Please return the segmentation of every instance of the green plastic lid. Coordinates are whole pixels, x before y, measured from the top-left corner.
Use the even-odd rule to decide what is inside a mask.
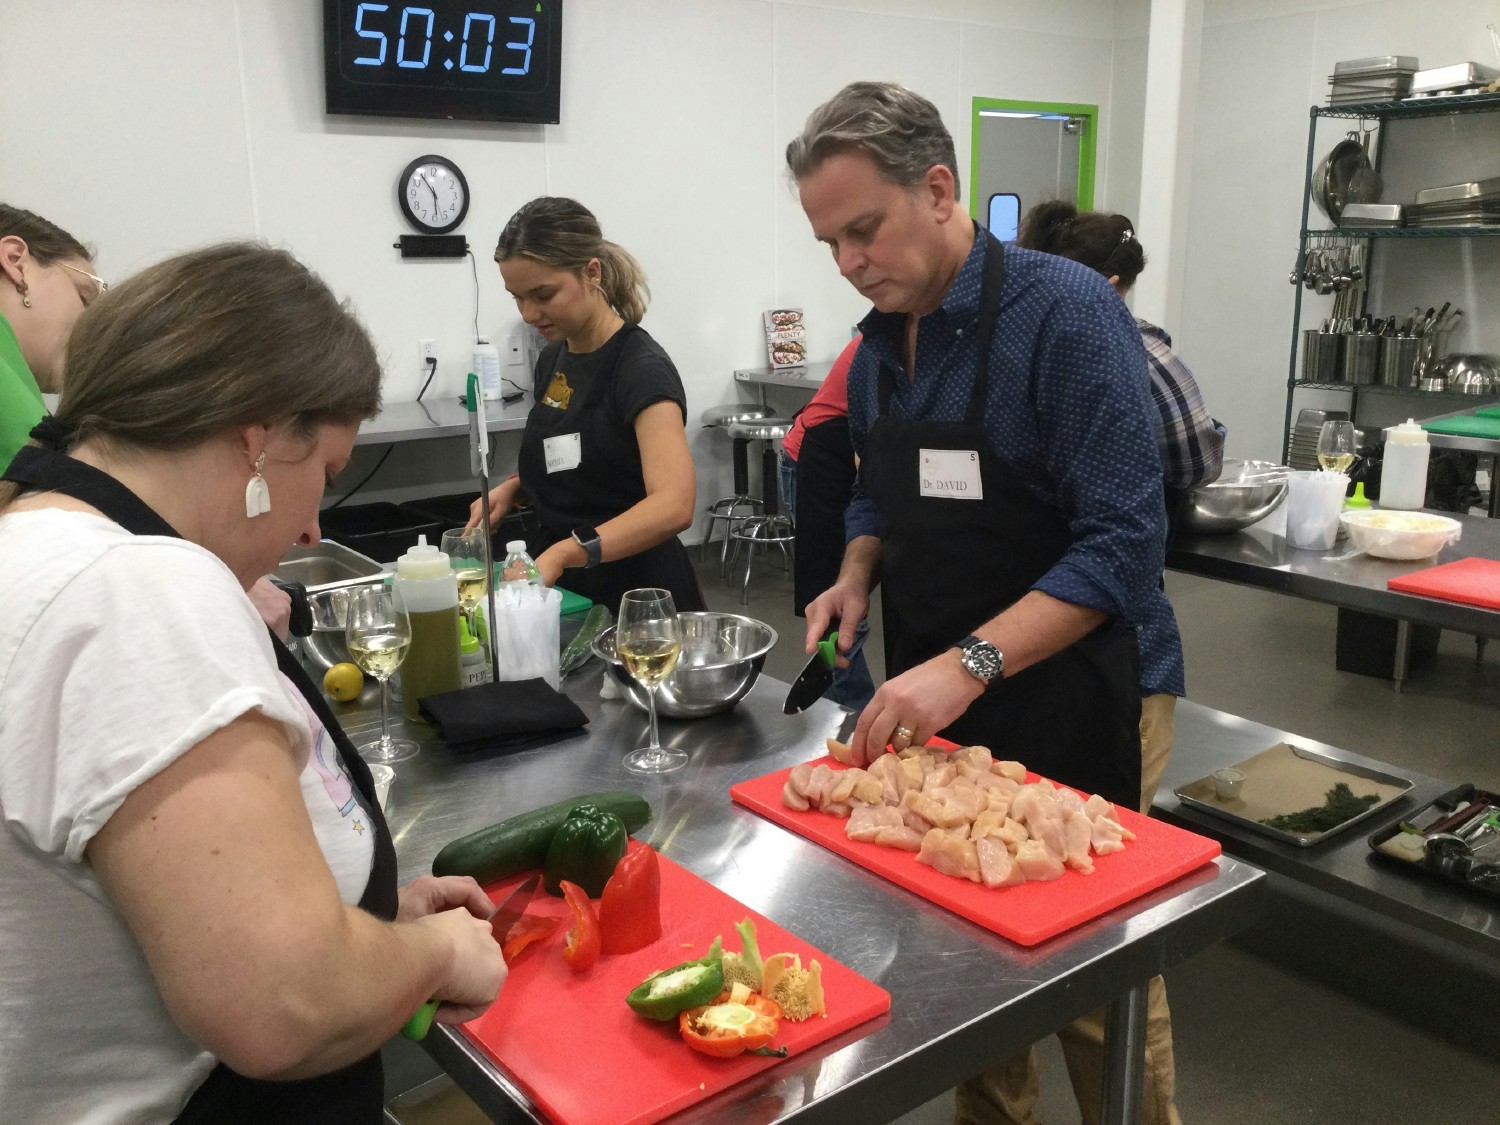
[[[1346,508],[1368,508],[1371,506],[1370,501],[1364,494],[1364,482],[1356,482],[1354,494],[1348,498],[1344,506]]]
[[[479,642],[471,633],[466,619],[463,614],[459,614],[460,632],[460,651],[465,655],[478,652],[480,647]]]

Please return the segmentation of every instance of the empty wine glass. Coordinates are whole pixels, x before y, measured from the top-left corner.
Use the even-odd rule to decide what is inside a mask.
[[[389,679],[402,664],[412,638],[410,621],[399,594],[392,588],[374,585],[349,590],[345,630],[346,644],[352,659],[365,672],[379,680],[381,691],[381,736],[359,746],[360,754],[369,762],[389,764],[416,756],[418,745],[410,740],[392,738],[389,729],[388,705]]]
[[[441,537],[441,551],[448,556],[457,581],[460,605],[473,637],[479,635],[475,628],[475,610],[487,592],[485,536],[483,528],[446,530]]]
[[[1332,420],[1323,422],[1320,430],[1317,447],[1317,455],[1320,466],[1325,470],[1342,473],[1347,472],[1356,459],[1355,428],[1350,420]]]
[[[630,675],[646,689],[650,722],[650,744],[629,754],[624,759],[625,768],[633,772],[654,774],[669,772],[683,767],[689,758],[685,751],[664,749],[660,744],[655,700],[657,689],[675,667],[681,652],[681,634],[674,602],[669,591],[657,587],[627,591],[622,597],[616,630],[616,651]]]

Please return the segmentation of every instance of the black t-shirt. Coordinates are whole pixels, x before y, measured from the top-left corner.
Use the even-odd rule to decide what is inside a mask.
[[[563,341],[549,345],[539,357],[534,375],[535,400],[523,436],[518,465],[522,487],[535,504],[547,542],[557,541],[579,526],[598,526],[646,498],[639,446],[634,431],[635,418],[648,407],[665,399],[677,403],[686,423],[685,391],[676,368],[661,346],[640,326],[627,324],[593,353],[569,353]],[[548,472],[549,450],[556,467]]]

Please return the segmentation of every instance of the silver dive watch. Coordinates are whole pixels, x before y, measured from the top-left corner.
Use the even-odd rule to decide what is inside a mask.
[[[1004,657],[996,646],[970,633],[955,647],[959,650],[961,662],[966,671],[980,681],[987,689],[1002,678],[1004,667]]]

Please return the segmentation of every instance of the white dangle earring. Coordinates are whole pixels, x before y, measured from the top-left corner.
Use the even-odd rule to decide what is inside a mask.
[[[253,518],[271,511],[269,488],[262,474],[265,461],[265,454],[263,451],[256,460],[254,474],[247,484],[245,494],[245,506],[247,518]]]

